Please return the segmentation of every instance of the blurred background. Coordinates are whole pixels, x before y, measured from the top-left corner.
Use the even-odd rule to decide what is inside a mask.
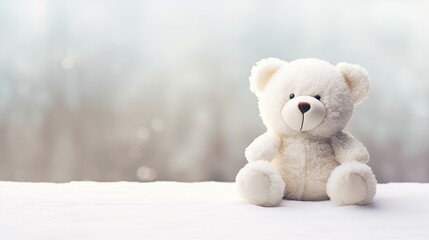
[[[245,164],[244,149],[256,137],[266,130],[258,114],[256,97],[250,93],[248,79],[251,67],[259,59],[272,56],[289,61],[303,57],[318,57],[333,63],[345,61],[362,65],[370,72],[373,89],[369,99],[358,107],[348,130],[367,146],[371,155],[371,164],[380,182],[403,181],[429,182],[429,26],[429,1],[255,1],[150,0],[146,1],[47,0],[17,1],[1,0],[0,5],[0,180],[65,182],[75,180],[112,181],[149,181],[164,180],[187,181],[233,181],[238,170]]]

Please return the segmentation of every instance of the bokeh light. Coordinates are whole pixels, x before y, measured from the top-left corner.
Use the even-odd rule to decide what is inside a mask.
[[[163,180],[186,181],[233,181],[237,172],[245,163],[244,150],[265,128],[259,116],[256,97],[250,92],[248,78],[252,65],[262,58],[277,57],[288,61],[304,57],[319,57],[334,63],[345,61],[362,65],[369,71],[372,79],[371,97],[357,108],[348,130],[368,148],[371,156],[370,164],[380,182],[403,181],[429,182],[429,70],[426,59],[429,54],[428,2],[416,0],[406,1],[313,0],[293,1],[210,1],[132,0],[128,1],[6,0],[0,2],[0,180],[65,182],[75,180],[114,181],[148,181]]]

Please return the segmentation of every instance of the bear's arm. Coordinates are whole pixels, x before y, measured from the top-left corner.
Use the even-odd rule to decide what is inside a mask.
[[[347,132],[340,132],[331,138],[331,145],[334,151],[336,159],[339,163],[343,163],[352,161],[356,161],[364,163],[369,163],[369,156],[368,152],[366,148],[362,143],[355,139],[352,135]]]
[[[277,154],[281,143],[281,139],[280,138],[277,134],[271,133],[267,131],[267,132],[263,134],[258,137],[246,148],[245,152],[245,156],[248,162],[250,162],[260,160],[264,160],[271,161]]]

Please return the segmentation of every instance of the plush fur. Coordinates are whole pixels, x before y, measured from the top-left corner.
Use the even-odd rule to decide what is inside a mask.
[[[272,206],[277,205],[284,196],[284,192],[285,184],[273,165],[265,161],[257,161],[252,164],[249,164],[242,168],[237,176],[237,181],[239,185],[240,194],[244,197],[250,202],[257,205],[266,206]]]
[[[273,58],[260,60],[252,69],[250,79],[251,90],[258,98],[261,117],[268,131],[255,139],[244,152],[249,163],[238,173],[236,180],[241,195],[251,203],[262,206],[275,206],[284,198],[298,200],[326,200],[330,198],[336,205],[365,204],[371,202],[375,194],[376,180],[371,170],[366,164],[370,159],[365,147],[351,135],[344,130],[354,112],[354,107],[366,99],[369,93],[369,76],[365,69],[358,65],[341,63],[334,66],[325,61],[317,59],[300,59],[289,63]]]

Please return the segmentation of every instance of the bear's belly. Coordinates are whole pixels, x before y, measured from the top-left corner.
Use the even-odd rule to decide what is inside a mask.
[[[335,158],[333,150],[331,146],[328,142],[318,141],[317,142],[306,139],[295,139],[292,141],[285,141],[279,155],[272,162],[277,168],[285,183],[285,198],[296,200],[327,200],[328,196],[326,192],[326,186],[328,178],[335,167],[339,165]]]

